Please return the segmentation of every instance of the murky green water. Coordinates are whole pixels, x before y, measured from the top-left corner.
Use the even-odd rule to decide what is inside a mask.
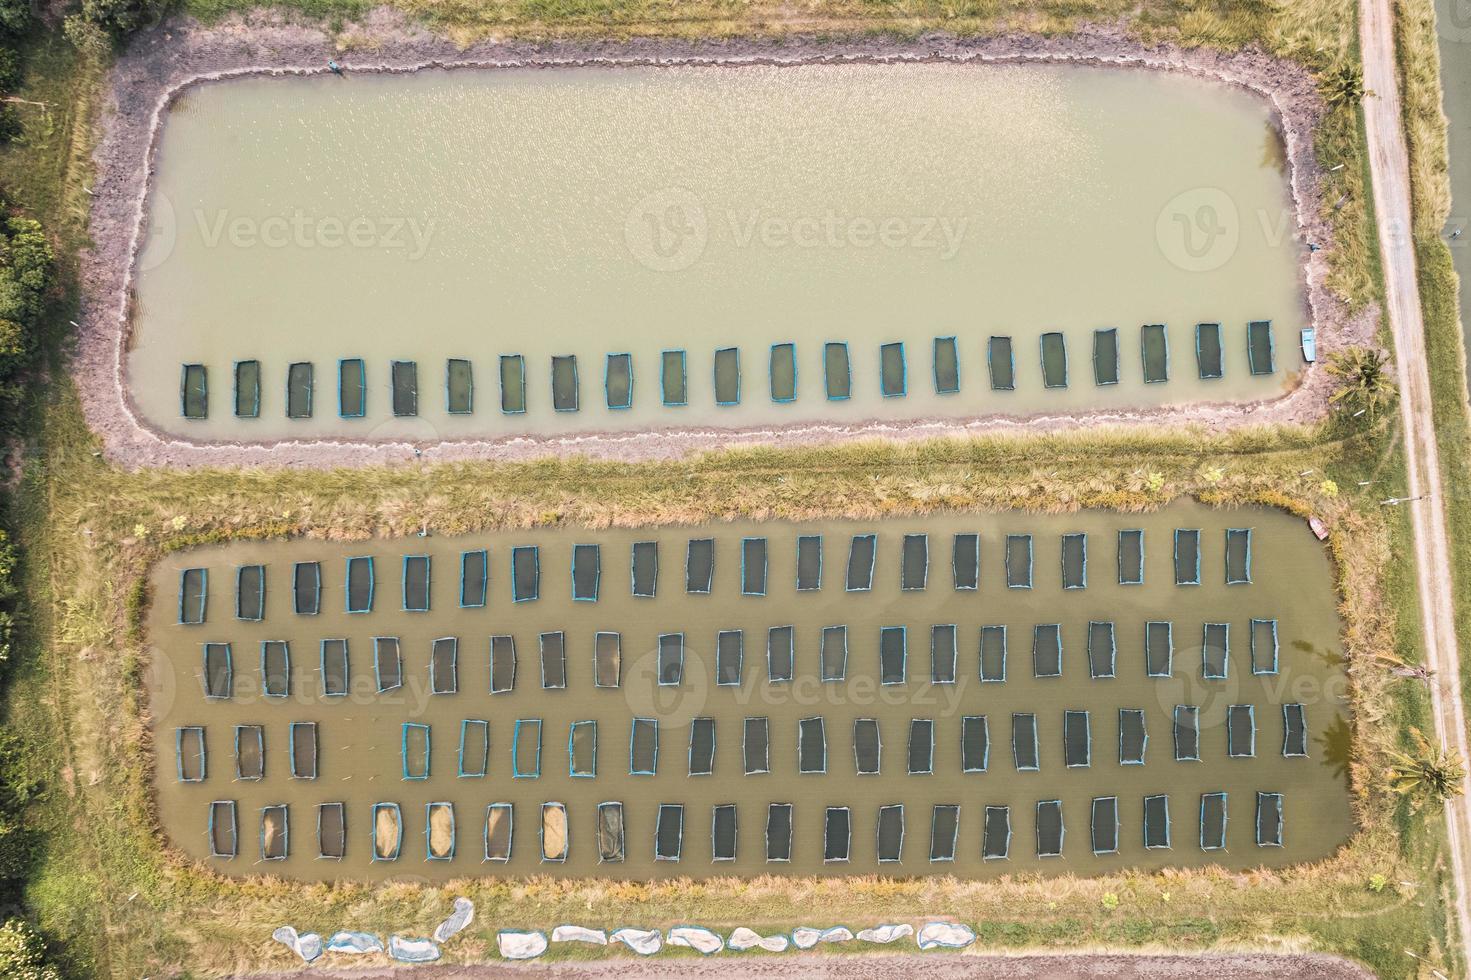
[[[1445,112],[1448,118],[1448,146],[1453,204],[1446,231],[1455,267],[1463,285],[1460,295],[1460,316],[1467,343],[1471,347],[1471,290],[1464,286],[1471,278],[1471,194],[1471,8],[1462,0],[1435,0]]]
[[[337,545],[311,542],[236,545],[172,555],[155,569],[149,628],[158,653],[151,673],[160,817],[170,839],[185,852],[234,875],[268,871],[303,878],[545,873],[568,875],[947,873],[978,877],[1018,871],[1093,873],[1126,867],[1281,865],[1327,857],[1353,832],[1345,780],[1349,738],[1338,628],[1327,556],[1301,523],[1274,511],[1219,512],[1185,504],[1139,519],[1099,513],[1054,517],[963,515],[875,523],[755,524],[612,531],[557,530]],[[372,861],[374,804],[398,803],[404,831],[398,860]],[[238,857],[209,858],[211,802],[234,801],[239,830]],[[565,863],[543,863],[539,816],[546,802],[564,803],[569,839]],[[426,805],[453,803],[455,857],[426,860]],[[341,803],[347,832],[342,860],[318,859],[317,806]],[[260,621],[237,620],[237,567],[264,565],[265,603]],[[625,860],[599,863],[599,803],[622,803]],[[511,859],[484,861],[487,806],[512,804]],[[290,832],[284,860],[261,862],[262,809],[285,803]],[[1117,798],[1118,853],[1095,854],[1089,828],[1095,799]],[[790,861],[767,862],[766,831],[770,804],[793,804]],[[177,781],[179,728],[204,727],[205,779]],[[904,805],[904,842],[898,863],[877,863],[880,807]],[[1257,845],[1257,793],[1283,793],[1283,847]],[[660,804],[684,806],[679,861],[654,860]],[[1201,798],[1226,793],[1225,849],[1201,849]],[[373,556],[371,612],[348,613],[349,558]],[[1227,529],[1250,528],[1250,583],[1227,585]],[[987,808],[1009,807],[1009,857],[982,860]],[[397,640],[403,685],[379,694],[374,637]],[[1144,848],[1145,798],[1168,797],[1169,848]],[[1197,708],[1199,761],[1176,761],[1176,706]],[[851,827],[847,862],[824,861],[829,807]],[[1039,857],[1038,820],[1055,819],[1057,800],[1065,832],[1060,857]],[[487,549],[487,604],[462,609],[461,556],[468,552],[468,600],[478,601],[479,549]],[[244,726],[244,768],[256,770],[256,725],[263,745],[263,779],[237,779],[236,726]],[[734,818],[734,859],[716,861],[711,826]],[[353,608],[367,608],[367,564],[353,561]],[[1182,535],[1176,569],[1175,529],[1199,529],[1199,585],[1175,585],[1196,575],[1191,535]],[[232,677],[218,656],[206,679],[204,645],[230,643]],[[1136,537],[1126,530],[1143,529],[1143,584],[1133,585]],[[957,820],[953,862],[930,861],[932,846],[947,854],[949,820]],[[1232,535],[1233,579],[1243,578],[1244,535]],[[983,715],[990,753],[964,753],[965,732],[975,748]],[[749,723],[753,758],[763,724],[768,755],[751,764],[745,750]],[[262,675],[262,643],[287,641],[289,669],[275,645]],[[180,603],[181,574],[188,568],[208,569],[206,588],[194,574]],[[1123,764],[1143,724],[1143,765]],[[1037,771],[1029,771],[1027,728],[1035,723]],[[1270,621],[1277,623],[1278,673],[1271,669]],[[191,775],[199,752],[186,732],[184,758]],[[1287,735],[1301,705],[1302,745]],[[969,589],[975,544],[979,543],[978,589]],[[741,631],[743,659],[736,667],[734,631]],[[1110,665],[1109,623],[1118,648]]]
[[[1260,101],[1215,83],[1154,73],[1074,67],[938,65],[468,71],[337,78],[248,78],[191,90],[168,116],[159,156],[149,242],[139,262],[137,329],[126,369],[133,396],[152,425],[199,439],[492,437],[674,427],[916,419],[1270,398],[1302,367],[1295,339],[1305,315],[1278,138]],[[1203,381],[1196,359],[1196,324],[1221,323],[1225,376]],[[1246,337],[1250,321],[1271,321],[1277,342],[1270,373],[1250,373]],[[1167,380],[1145,383],[1144,326],[1167,325]],[[1115,328],[1118,363],[1095,364],[1095,331]],[[1059,332],[1067,353],[1043,375],[1042,336]],[[991,337],[1010,338],[1012,358],[993,364]],[[237,399],[236,362],[260,382]],[[206,370],[180,398],[185,363]]]

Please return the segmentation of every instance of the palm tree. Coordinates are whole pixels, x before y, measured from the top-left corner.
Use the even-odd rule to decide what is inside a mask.
[[[1364,413],[1373,419],[1393,401],[1396,390],[1389,373],[1387,355],[1379,350],[1363,347],[1353,347],[1332,354],[1326,367],[1328,373],[1343,383],[1330,397],[1330,403],[1350,410],[1355,414]]]
[[[1356,106],[1361,102],[1365,94],[1362,72],[1356,64],[1344,63],[1328,72],[1320,81],[1320,90],[1326,102],[1332,107]]]
[[[1417,811],[1427,804],[1437,808],[1450,798],[1460,794],[1466,773],[1463,762],[1457,753],[1430,742],[1419,729],[1412,726],[1409,731],[1414,747],[1413,754],[1391,752],[1390,786],[1397,793],[1412,799],[1412,808]]]

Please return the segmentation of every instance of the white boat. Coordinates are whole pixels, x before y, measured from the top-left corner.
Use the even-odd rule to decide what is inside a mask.
[[[1301,349],[1303,358],[1306,363],[1312,363],[1316,361],[1316,337],[1314,328],[1305,328],[1301,330]]]

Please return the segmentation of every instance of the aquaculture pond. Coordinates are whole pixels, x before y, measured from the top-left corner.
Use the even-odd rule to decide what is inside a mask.
[[[1074,66],[938,64],[458,70],[314,77],[248,77],[187,88],[165,113],[147,211],[125,369],[129,393],[144,420],[161,431],[198,440],[507,438],[666,429],[910,421],[1268,399],[1288,389],[1303,366],[1297,340],[1307,316],[1281,141],[1266,102],[1239,88],[1163,72]]]
[[[1349,739],[1337,617],[1327,555],[1301,522],[1269,510],[1216,511],[1192,503],[1149,515],[955,515],[876,522],[752,523],[594,531],[577,528],[375,541],[244,543],[172,554],[151,573],[152,697],[159,819],[173,845],[224,874],[274,873],[302,879],[554,874],[644,878],[661,875],[1097,873],[1125,868],[1279,866],[1328,857],[1353,831],[1345,778]]]

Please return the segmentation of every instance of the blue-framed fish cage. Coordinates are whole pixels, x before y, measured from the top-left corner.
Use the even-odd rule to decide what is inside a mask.
[[[1226,538],[1225,559],[1225,580],[1227,585],[1251,584],[1252,578],[1252,530],[1248,528],[1228,528],[1225,533]],[[1245,551],[1243,567],[1239,569],[1232,569],[1233,550]],[[1233,549],[1233,544],[1244,541],[1244,543]]]
[[[850,540],[850,547],[845,584],[845,592],[871,591],[877,552],[877,537],[875,533],[854,534]]]
[[[901,863],[906,830],[905,829],[904,804],[884,804],[879,807],[876,829],[876,851],[878,863]],[[885,849],[885,834],[886,824],[897,819],[897,838],[892,849]]]
[[[450,415],[469,415],[474,413],[474,378],[472,362],[468,359],[451,357],[446,360],[445,383],[445,412]]]
[[[769,720],[765,716],[745,718],[743,725],[743,739],[742,743],[743,769],[745,775],[768,774],[770,770],[770,753]],[[759,762],[752,748],[759,742]],[[759,741],[754,734],[756,728],[760,730]]]
[[[208,418],[208,374],[206,366],[200,363],[187,363],[182,365],[180,385],[180,413],[183,418],[193,420],[200,420]]]
[[[1233,704],[1228,707],[1227,726],[1228,758],[1253,758],[1256,754],[1256,725],[1253,704]]]
[[[265,750],[263,725],[236,725],[234,731],[234,745],[236,761],[236,777],[238,781],[254,782],[262,780],[265,774]],[[246,771],[244,767],[248,759],[253,759],[257,767],[254,771]],[[246,740],[254,742],[253,751],[247,754]]]
[[[982,852],[983,860],[1008,860],[1012,832],[1010,820],[1010,807],[1005,805],[987,805],[983,812],[983,833]]]
[[[1065,709],[1064,714],[1063,739],[1064,745],[1064,760],[1066,768],[1089,768],[1091,764],[1092,747],[1091,732],[1091,719],[1089,711],[1084,709]],[[1077,735],[1080,727],[1082,736]]]
[[[485,819],[482,831],[484,850],[484,862],[507,863],[512,856],[514,841],[514,808],[510,802],[494,802],[487,806]]]
[[[800,719],[798,723],[797,744],[798,770],[799,774],[825,774],[827,770],[827,748],[824,717],[817,715]],[[814,742],[818,750],[816,759],[810,758]]]
[[[525,356],[518,354],[501,354],[498,363],[500,387],[500,407],[502,414],[511,415],[525,414],[527,407]]]
[[[202,646],[203,672],[202,677],[204,696],[207,700],[228,700],[233,694],[233,662],[231,644],[227,642],[204,642]]]
[[[205,623],[207,612],[208,584],[208,568],[184,568],[180,574],[177,622],[182,625],[200,625]]]
[[[379,694],[401,687],[403,678],[401,646],[397,637],[374,636],[373,640],[374,648],[374,667],[375,683]],[[392,672],[385,670],[384,656],[392,652]]]
[[[282,640],[262,640],[260,644],[260,670],[262,681],[262,695],[267,698],[285,699],[291,695],[291,659],[289,642]],[[272,677],[278,672],[273,669],[273,655],[279,658],[279,683]]]
[[[1284,796],[1279,792],[1259,792],[1257,794],[1257,802],[1255,826],[1256,845],[1278,847],[1284,846],[1285,831]]]
[[[1065,840],[1066,830],[1061,801],[1057,799],[1036,802],[1035,819],[1036,853],[1038,858],[1058,857],[1062,856]],[[1050,829],[1049,822],[1056,818],[1057,838],[1055,846],[1044,837]]]
[[[793,680],[795,669],[795,640],[794,627],[790,625],[768,627],[767,644],[768,683],[785,683]]]
[[[402,724],[401,733],[401,758],[402,780],[421,781],[429,779],[431,774],[431,757],[432,733],[429,724],[407,722]],[[417,767],[410,765],[410,744],[411,736],[417,739],[422,737],[423,745],[421,759],[417,760],[423,771],[416,771]]]
[[[401,852],[403,833],[402,812],[399,803],[389,802],[376,802],[371,809],[372,823],[370,830],[373,845],[371,858],[373,862],[398,860]],[[380,839],[380,813],[387,813],[389,817],[389,824],[393,829],[393,838],[388,840]]]
[[[1250,623],[1250,646],[1251,670],[1254,675],[1268,675],[1277,674],[1279,670],[1279,646],[1278,623],[1277,619],[1265,619],[1251,618]],[[1270,657],[1264,663],[1263,657]]]
[[[718,630],[716,644],[716,686],[740,686],[743,678],[744,642],[744,631],[738,630]]]
[[[962,717],[961,736],[962,773],[982,773],[988,771],[990,742],[988,718],[986,715],[967,715]]]
[[[1171,849],[1172,830],[1169,809],[1169,798],[1166,794],[1144,796],[1143,844],[1146,849]]]
[[[1175,761],[1200,761],[1199,742],[1199,707],[1195,705],[1176,705],[1173,710],[1173,736]]]
[[[683,680],[685,649],[685,636],[683,632],[659,634],[657,640],[657,686],[678,686]]]
[[[880,386],[882,396],[886,398],[902,397],[907,394],[907,361],[903,342],[892,342],[880,345]]]
[[[593,656],[594,678],[594,686],[598,688],[615,689],[621,687],[621,634],[614,631],[597,631],[594,636],[594,652]]]
[[[1147,717],[1143,709],[1121,708],[1119,712],[1119,765],[1144,765],[1147,756],[1148,738]],[[1129,744],[1137,739],[1137,749]]]
[[[1038,738],[1038,731],[1035,714],[1027,712],[1013,712],[1012,717],[1012,751],[1014,767],[1018,772],[1031,772],[1040,771],[1040,754]]]
[[[657,810],[654,846],[655,862],[678,862],[682,855],[684,808],[682,804],[660,803]]]
[[[183,726],[176,729],[176,781],[189,783],[206,781],[207,775],[206,730],[203,726]],[[186,765],[186,759],[198,760]]]
[[[767,863],[789,863],[791,859],[794,804],[787,802],[773,802],[768,804],[767,819],[764,836]]]
[[[596,720],[580,720],[570,723],[567,746],[568,758],[568,775],[573,778],[595,778],[597,774],[597,755],[598,729]],[[579,766],[578,751],[578,732],[591,733],[586,736],[590,745],[589,751],[590,757],[586,766]]]
[[[407,612],[426,612],[430,611],[431,581],[431,560],[429,555],[405,555],[402,560],[402,609]],[[418,575],[418,570],[422,570],[422,593],[418,595],[411,595],[411,591],[419,591],[411,588],[411,584]]]
[[[1229,817],[1229,801],[1227,792],[1210,792],[1202,794],[1200,806],[1200,827],[1199,846],[1202,851],[1224,850],[1226,846],[1226,835]]]
[[[659,747],[658,720],[654,718],[635,717],[630,724],[629,775],[652,776],[657,774]],[[648,766],[643,768],[639,765],[637,748],[641,731],[647,733],[646,737],[650,742]]]
[[[542,720],[538,718],[532,719],[518,719],[514,722],[512,748],[512,778],[540,778],[541,771]],[[529,766],[522,766],[522,754],[523,744],[528,746],[531,754]]]
[[[829,806],[825,808],[824,829],[824,863],[848,863],[851,855],[851,839],[852,825],[850,808],[846,806]]]
[[[1116,677],[1117,649],[1115,624],[1111,621],[1089,621],[1087,652],[1091,679],[1109,679]]]
[[[630,409],[633,401],[634,377],[632,354],[625,352],[607,354],[605,361],[604,383],[606,407],[610,410],[619,411]]]
[[[511,565],[513,602],[517,603],[537,600],[539,596],[540,575],[539,554],[539,547],[535,545],[521,545],[512,547]]]
[[[717,744],[717,734],[715,718],[706,716],[698,716],[691,719],[689,740],[687,750],[687,776],[698,776],[713,775],[714,763]]]
[[[453,803],[445,801],[434,801],[425,804],[425,859],[431,861],[447,861],[454,858],[456,847],[455,816]],[[449,824],[449,837],[448,848],[436,852],[433,838],[434,832],[433,819],[436,811],[448,814]]]
[[[318,849],[317,860],[341,860],[345,857],[347,840],[346,821],[346,805],[342,802],[326,802],[317,804],[316,815]],[[336,830],[335,835],[337,847],[330,851],[327,846],[329,820],[335,823]]]
[[[482,608],[486,605],[489,585],[489,557],[487,549],[476,549],[461,553],[460,586],[460,608]]]
[[[232,366],[233,384],[234,413],[237,418],[258,418],[260,413],[260,361],[253,359],[235,361]]]
[[[319,671],[322,683],[322,695],[327,698],[345,697],[350,692],[351,664],[349,653],[349,641],[345,638],[324,638],[319,645]]]
[[[901,564],[900,585],[901,591],[923,591],[927,588],[929,564],[928,534],[923,532],[905,533],[901,541]]]
[[[741,398],[741,376],[739,348],[733,347],[717,348],[714,353],[712,379],[716,406],[727,407],[739,405]],[[733,375],[733,385],[722,382],[722,369]]]
[[[312,418],[314,410],[314,364],[310,362],[293,362],[288,365],[286,385],[286,395],[287,417],[294,419]],[[299,404],[292,394],[295,389],[302,392],[303,401]]]
[[[851,396],[852,381],[851,368],[851,360],[847,342],[839,341],[829,341],[824,344],[824,375],[826,398],[830,401],[847,401]]]
[[[1072,532],[1061,535],[1060,561],[1062,580],[1063,590],[1078,590],[1087,588],[1087,534],[1083,532]],[[1077,552],[1077,560],[1071,561],[1073,551]]]
[[[1195,337],[1198,377],[1202,380],[1217,380],[1224,376],[1224,359],[1222,355],[1221,328],[1220,323],[1197,323],[1195,330]]]
[[[1173,623],[1168,621],[1147,621],[1145,625],[1145,655],[1146,675],[1152,678],[1167,678],[1173,675]]]
[[[1196,586],[1200,584],[1201,578],[1200,529],[1174,529],[1174,551],[1175,585],[1180,586]],[[1182,553],[1182,545],[1188,549]]]
[[[1248,325],[1248,358],[1250,375],[1258,376],[1269,375],[1275,373],[1275,338],[1270,321],[1250,321]]]
[[[1120,822],[1117,796],[1092,798],[1090,806],[1090,842],[1093,855],[1102,855],[1117,854],[1119,850]]]
[[[1008,391],[1015,390],[1015,357],[1011,336],[992,336],[988,339],[987,352],[987,363],[991,389],[995,391]]]
[[[854,722],[852,731],[855,771],[859,775],[877,775],[881,774],[883,749],[882,732],[877,720],[873,718],[856,718]]]
[[[1301,703],[1291,702],[1282,705],[1284,732],[1282,750],[1282,755],[1287,758],[1306,758],[1308,754],[1308,730],[1305,705]]]
[[[766,537],[743,537],[741,541],[741,561],[740,570],[742,595],[751,596],[766,596],[768,569],[768,545]]]
[[[884,686],[905,684],[907,677],[907,626],[885,626],[880,628],[880,683]]]
[[[729,862],[735,860],[738,837],[738,814],[735,804],[717,804],[712,808],[711,837],[712,862]]]
[[[283,861],[289,856],[290,846],[289,805],[284,803],[264,805],[260,811],[260,861]],[[272,848],[272,842],[267,840],[267,830],[272,814],[278,816],[280,828],[279,848]]]
[[[346,612],[350,614],[363,614],[372,612],[375,588],[374,560],[372,556],[353,556],[346,559],[346,566],[344,600]],[[366,574],[366,597],[362,597],[361,591],[363,584],[359,579]]]
[[[681,407],[688,404],[687,370],[687,357],[685,349],[666,349],[661,352],[661,372],[660,379],[662,404],[666,407]]]
[[[1033,676],[1037,678],[1053,678],[1062,676],[1063,656],[1061,625],[1056,623],[1034,625],[1032,657],[1033,665]]]
[[[982,683],[1004,683],[1007,676],[1007,628],[1004,624],[983,625],[980,630],[979,653],[979,678]]]
[[[490,746],[490,733],[488,720],[480,719],[462,719],[461,724],[457,760],[457,778],[484,778],[488,773]],[[467,766],[467,758],[474,760],[478,756],[479,766]]]
[[[339,418],[360,418],[366,415],[367,397],[366,368],[363,358],[343,358],[338,360],[338,390]]]
[[[1203,623],[1202,650],[1202,678],[1208,680],[1223,680],[1228,677],[1230,660],[1230,623]]]
[[[1168,382],[1170,373],[1170,350],[1168,330],[1164,324],[1146,324],[1141,329],[1141,361],[1143,368],[1143,379],[1146,384],[1155,384]],[[1159,363],[1151,365],[1151,354],[1150,347],[1152,338],[1157,338],[1156,342],[1162,349]]]
[[[517,658],[514,636],[509,634],[496,634],[489,639],[491,665],[490,694],[509,693],[514,690],[517,672]]]
[[[958,340],[956,336],[934,337],[933,360],[932,371],[936,394],[941,395],[959,394],[960,390],[961,380]]]
[[[554,412],[561,413],[574,413],[580,410],[580,381],[577,355],[554,355],[551,359],[551,368],[550,379]],[[563,383],[559,385],[559,378]]]
[[[1142,585],[1144,581],[1145,555],[1145,533],[1143,529],[1122,529],[1118,531],[1117,544],[1117,577],[1119,585]],[[1129,562],[1130,553],[1137,553],[1137,562]],[[1125,546],[1126,539],[1134,541],[1134,546]]]
[[[799,535],[797,542],[797,559],[796,588],[798,592],[821,590],[823,575],[823,535]],[[815,551],[815,569],[811,568]]]
[[[957,680],[958,650],[958,628],[956,624],[933,624],[931,628],[931,684],[955,684]]]
[[[417,362],[412,360],[390,360],[390,390],[391,410],[393,417],[417,417],[418,410]]]
[[[236,800],[217,800],[211,802],[208,820],[208,834],[210,841],[210,857],[217,859],[234,859],[238,854],[238,814]],[[227,840],[228,846],[222,846]]]
[[[685,590],[687,594],[709,595],[713,586],[716,559],[714,538],[694,538],[687,541],[685,565]]]
[[[960,809],[959,804],[933,804],[932,809],[931,834],[929,859],[931,863],[952,863],[955,859],[958,838]]]
[[[933,719],[923,718],[910,718],[909,739],[906,770],[908,775],[932,775],[934,771],[934,752],[935,736]]]
[[[458,693],[458,637],[449,636],[434,639],[431,647],[430,670],[430,693],[437,695]]]
[[[266,585],[266,575],[265,566],[260,564],[238,566],[236,570],[236,619],[241,621],[258,622],[263,620],[265,611]]]
[[[293,606],[295,614],[314,616],[320,613],[321,587],[321,567],[319,562],[294,562],[293,571]]]
[[[318,779],[319,767],[319,752],[320,746],[318,724],[313,721],[299,721],[290,723],[288,732],[290,764],[290,774],[292,779],[313,780]],[[309,749],[309,754],[304,761],[298,753],[299,743]]]
[[[770,356],[768,377],[772,401],[778,404],[792,403],[797,399],[798,369],[794,344],[790,342],[772,344],[770,351]]]
[[[1033,581],[1033,543],[1031,534],[1007,534],[1006,539],[1006,547],[1004,559],[1007,587],[1015,589],[1031,589]],[[1025,547],[1025,568],[1021,568],[1021,559],[1013,554],[1014,547]]]
[[[1041,334],[1039,338],[1039,348],[1044,387],[1050,389],[1066,389],[1069,385],[1069,371],[1066,338],[1061,332],[1052,331]]]
[[[630,551],[630,569],[631,595],[636,598],[654,598],[657,592],[657,587],[659,564],[659,546],[657,541],[633,542]]]
[[[601,549],[598,543],[575,543],[572,550],[571,565],[572,595],[574,601],[585,602],[596,602],[599,597],[601,572]]]
[[[1093,365],[1096,386],[1118,385],[1120,378],[1120,361],[1117,328],[1100,328],[1093,331]]]
[[[952,540],[952,576],[953,588],[957,591],[978,591],[980,581],[980,535],[975,533],[962,532],[955,534]]]

